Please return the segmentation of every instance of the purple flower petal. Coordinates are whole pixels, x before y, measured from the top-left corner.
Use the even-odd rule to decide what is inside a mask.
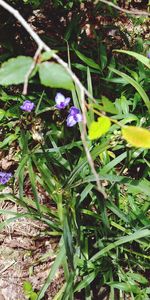
[[[26,100],[24,101],[22,106],[19,107],[24,111],[30,112],[34,109],[35,105],[34,103],[28,100]]]
[[[56,104],[59,105],[65,101],[65,98],[63,94],[59,93],[57,93],[55,99]]]
[[[0,172],[0,177],[4,177],[6,173],[4,172]]]
[[[82,114],[81,114],[79,109],[73,106],[73,107],[70,108],[68,117],[67,118],[67,126],[70,127],[74,126],[75,124],[82,121]]]
[[[0,182],[3,186],[6,182],[7,184],[7,181],[5,177],[4,177],[0,179]]]
[[[69,103],[71,99],[69,97],[65,98],[63,94],[59,93],[57,93],[55,98],[56,106],[58,109],[64,109]]]
[[[66,99],[65,97],[65,101],[66,107],[68,105],[71,99],[72,98],[68,97]]]
[[[75,117],[75,118],[77,122],[81,122],[82,120],[82,116],[79,112]]]
[[[70,114],[72,115],[76,115],[80,113],[80,110],[74,106],[72,106],[69,111]]]
[[[12,177],[12,173],[2,172],[0,172],[0,183],[3,184],[7,183],[10,179]]]
[[[77,122],[73,116],[69,114],[66,121],[67,121],[67,126],[70,127],[74,126]]]
[[[150,51],[147,55],[147,59],[148,57],[150,60]]]

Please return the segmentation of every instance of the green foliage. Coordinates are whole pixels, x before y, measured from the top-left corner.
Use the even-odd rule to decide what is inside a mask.
[[[106,133],[109,129],[111,125],[110,119],[107,117],[103,116],[103,117],[98,118],[98,121],[97,122],[93,121],[90,126],[89,131],[89,139],[92,140],[99,138]]]
[[[71,77],[68,74],[63,67],[58,64],[51,62],[44,62],[39,65],[39,73],[40,79],[42,84],[49,87],[58,88],[62,88],[70,90],[72,90],[74,87]]]
[[[76,50],[75,51],[75,52],[80,59],[82,61],[88,66],[98,70],[100,70],[100,66],[91,59],[92,58],[87,57],[80,52]]]
[[[122,134],[125,139],[132,145],[136,147],[147,148],[149,148],[150,150],[150,131],[146,129],[141,128],[133,126],[127,126],[122,129]]]
[[[0,84],[3,85],[7,85],[23,83],[25,81],[25,77],[29,71],[31,67],[33,62],[33,58],[20,56],[16,58],[12,58],[6,62],[2,64],[0,71]],[[51,62],[43,62],[38,65],[40,79],[42,84],[49,87],[62,88],[70,90],[72,90],[74,87],[71,77],[68,74],[63,67],[58,64]],[[55,51],[53,51],[49,53],[47,52],[43,53],[41,57],[41,61],[50,59]],[[35,75],[35,71],[31,75]]]
[[[134,57],[135,58],[142,63],[148,68],[150,68],[150,63],[149,58],[145,57],[145,56],[135,52],[131,51],[120,50],[116,50],[117,52],[127,54]]]
[[[103,284],[111,288],[111,296],[116,288],[124,293],[133,294],[135,299],[141,294],[141,299],[146,299],[147,279],[140,279],[141,273],[135,266],[134,262],[137,257],[140,268],[148,268],[148,261],[145,252],[148,243],[149,229],[148,231],[149,222],[147,214],[148,207],[147,202],[150,191],[150,187],[147,179],[136,179],[124,175],[124,170],[135,168],[140,164],[142,159],[148,162],[148,153],[142,150],[138,152],[131,148],[127,149],[120,137],[120,126],[129,123],[140,124],[139,117],[134,115],[134,109],[133,100],[128,101],[123,95],[114,102],[107,97],[102,96],[95,104],[89,103],[97,113],[103,108],[106,113],[111,115],[112,124],[110,128],[110,119],[104,115],[95,122],[94,118],[96,114],[89,109],[91,126],[90,133],[94,123],[98,124],[98,137],[101,137],[101,142],[95,142],[91,151],[92,159],[97,162],[97,172],[101,182],[107,182],[106,192],[108,199],[104,200],[95,187],[95,178],[89,168],[86,156],[82,151],[82,143],[77,135],[73,136],[69,134],[62,118],[61,124],[55,120],[56,111],[53,99],[49,100],[46,93],[36,94],[29,97],[36,105],[36,110],[28,122],[26,114],[20,115],[20,105],[22,101],[22,96],[13,98],[3,91],[0,96],[3,104],[1,112],[1,126],[7,126],[7,133],[1,144],[2,149],[8,149],[14,140],[18,141],[20,150],[17,157],[19,163],[15,175],[19,180],[19,197],[9,195],[9,199],[27,209],[26,213],[13,214],[11,218],[1,224],[1,228],[17,218],[23,217],[39,219],[48,225],[52,235],[63,236],[56,260],[44,285],[38,295],[32,289],[24,291],[29,299],[42,299],[56,272],[60,265],[64,266],[66,282],[58,293],[59,297],[66,300],[68,295],[83,293],[87,293],[90,287],[92,295],[100,287],[96,284],[93,291],[93,285],[97,278],[101,278]],[[39,116],[45,127],[44,141],[43,145],[38,142],[33,142],[32,124],[36,123]],[[37,188],[37,182],[41,185],[49,195],[57,209],[54,211],[46,206],[40,204]],[[34,200],[25,196],[24,189],[25,177],[28,172],[29,180],[34,196]],[[94,90],[92,86],[91,73],[88,73],[88,84],[90,91]],[[124,273],[124,265],[122,265],[122,259],[126,260],[126,266],[128,273]],[[21,118],[23,126],[22,130],[18,125],[16,120]],[[0,200],[8,200],[8,195],[0,195]],[[139,127],[134,127],[133,137],[137,139],[136,132]],[[111,275],[119,276],[119,282]],[[112,241],[108,238],[113,231]],[[2,209],[2,214],[9,213]],[[69,277],[68,272],[72,272],[72,277]],[[48,120],[44,118],[48,112]],[[127,136],[127,141],[133,143]],[[96,241],[91,245],[91,239]],[[140,136],[137,143],[141,142]],[[142,123],[146,126],[146,120]],[[133,128],[131,126],[122,128]],[[145,174],[147,178],[148,169]],[[119,201],[116,203],[116,196]],[[82,280],[78,281],[79,276]],[[132,107],[132,113],[129,112]],[[121,166],[122,170],[118,172]]]
[[[31,57],[19,56],[16,58],[12,58],[2,64],[0,70],[0,85],[4,85],[19,84],[25,81],[25,76],[29,70],[33,60]]]
[[[118,75],[122,77],[123,77],[123,79],[133,86],[139,93],[145,103],[145,105],[147,106],[149,113],[150,111],[150,101],[147,95],[141,85],[135,81],[132,77],[129,76],[124,73],[114,69],[115,68],[111,68],[112,71]]]
[[[24,293],[27,299],[32,300],[37,300],[37,298],[38,294],[34,292],[31,284],[29,281],[25,281],[23,284],[23,287]]]
[[[26,75],[30,69],[33,62],[33,58],[26,56],[20,56],[10,59],[2,64],[0,70],[0,117],[1,133],[0,148],[5,154],[15,147],[14,159],[13,178],[10,184],[16,192],[16,180],[18,184],[17,193],[8,194],[4,192],[1,184],[0,202],[10,201],[23,207],[23,212],[15,212],[1,209],[0,214],[10,216],[0,223],[0,230],[16,219],[24,217],[39,220],[48,226],[48,230],[43,234],[60,237],[56,253],[56,257],[45,283],[37,294],[29,281],[23,283],[24,293],[27,299],[36,300],[44,299],[47,289],[51,284],[60,267],[63,268],[65,281],[55,296],[53,300],[88,299],[117,299],[119,293],[120,300],[126,297],[136,300],[144,300],[149,299],[148,275],[150,254],[149,249],[150,223],[149,219],[150,171],[149,154],[148,150],[150,146],[149,117],[150,104],[149,97],[149,59],[144,56],[145,50],[135,51],[117,50],[112,54],[104,38],[106,31],[97,34],[95,29],[95,40],[91,40],[91,45],[80,29],[81,42],[75,40],[74,31],[78,32],[78,19],[82,14],[74,14],[74,19],[66,28],[66,36],[69,45],[67,49],[63,42],[54,50],[41,53],[37,63],[29,79],[28,97],[22,95],[22,88],[10,85],[23,84]],[[82,122],[70,128],[65,124],[71,106],[82,108],[80,91],[64,68],[57,63],[53,61],[53,55],[59,50],[61,57],[68,57],[68,62],[72,69],[80,78],[90,94],[85,97],[87,129],[88,133],[85,137],[87,147],[90,153],[97,175],[102,187],[102,193],[97,188],[95,176],[91,170],[80,135],[84,133]],[[56,108],[55,97],[58,92],[64,93],[64,97],[70,97],[71,101],[67,107],[61,110]],[[56,7],[64,7],[69,10],[81,1],[52,1]],[[27,98],[35,104],[35,109],[31,112],[22,111],[20,107]],[[40,201],[39,185],[46,196],[44,204]],[[27,196],[25,192],[26,183],[32,189],[32,196]],[[95,7],[95,12],[103,11],[102,3]],[[41,5],[39,1],[27,1],[28,4]],[[122,56],[127,58],[125,64]],[[110,15],[115,16],[113,10]],[[74,40],[71,45],[72,35]]]
[[[40,57],[40,60],[41,62],[49,60],[53,57],[53,53],[54,54],[58,51],[54,50],[50,50],[52,51],[47,51],[42,53]]]

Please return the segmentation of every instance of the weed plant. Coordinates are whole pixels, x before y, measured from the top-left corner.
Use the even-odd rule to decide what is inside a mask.
[[[24,77],[32,63],[31,57],[21,56],[3,63],[0,70],[0,114],[1,136],[0,147],[2,152],[5,157],[11,149],[15,148],[13,159],[16,163],[9,170],[0,172],[0,201],[11,201],[24,207],[24,213],[15,213],[2,209],[1,214],[12,214],[11,218],[0,224],[1,229],[16,219],[24,217],[43,221],[47,226],[49,236],[59,236],[59,241],[56,258],[45,283],[39,293],[35,293],[30,285],[26,283],[24,289],[30,299],[42,300],[60,265],[64,271],[65,282],[54,299],[64,300],[83,299],[89,300],[108,299],[114,300],[121,299],[146,300],[150,299],[149,276],[150,263],[149,240],[150,231],[149,210],[150,185],[149,180],[150,173],[149,150],[149,133],[148,129],[150,125],[149,113],[150,109],[149,92],[150,62],[147,56],[148,47],[146,41],[140,39],[134,47],[134,52],[120,51],[110,52],[106,44],[102,42],[101,36],[96,36],[97,49],[90,47],[83,50],[84,36],[80,43],[71,43],[66,50],[65,45],[62,52],[68,55],[68,63],[72,70],[77,73],[91,96],[86,97],[86,115],[88,135],[86,137],[86,143],[101,185],[101,190],[97,188],[96,179],[92,171],[80,136],[84,130],[82,124],[83,120],[81,98],[78,87],[74,85],[68,74],[61,67],[53,61],[51,51],[42,53],[30,79],[27,96],[22,95],[20,84],[24,82]],[[42,203],[38,189],[39,185],[49,198],[49,203]],[[120,133],[125,126],[133,127],[131,134],[127,132],[129,137]],[[27,182],[32,191],[32,196],[27,196],[24,187]],[[5,185],[11,186],[13,192],[9,194],[3,192]],[[99,118],[104,121],[105,117],[110,120],[110,125],[106,121],[101,127]],[[72,28],[66,32],[69,44]],[[146,129],[141,134],[135,129],[140,127]],[[18,84],[19,90],[15,91]]]

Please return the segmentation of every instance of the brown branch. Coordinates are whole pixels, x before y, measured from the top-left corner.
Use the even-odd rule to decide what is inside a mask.
[[[30,68],[26,75],[25,76],[23,90],[23,95],[27,95],[28,84],[29,78],[32,73],[32,72],[34,69],[36,65],[37,61],[38,58],[42,50],[42,47],[39,46],[35,54],[33,59],[33,63],[32,63]]]

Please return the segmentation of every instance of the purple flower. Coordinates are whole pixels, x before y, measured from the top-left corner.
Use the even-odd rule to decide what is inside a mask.
[[[71,99],[68,97],[69,98],[65,98],[63,94],[59,93],[57,93],[55,98],[56,106],[58,109],[64,109],[69,103]]]
[[[25,100],[23,103],[23,105],[19,107],[24,111],[29,112],[30,112],[34,109],[35,105],[34,103],[28,100]]]
[[[150,51],[147,55],[147,59],[148,57],[150,60]]]
[[[2,172],[0,172],[0,184],[4,184],[3,185],[7,183],[10,179],[12,177],[12,173]]]
[[[74,126],[75,124],[82,121],[82,114],[81,114],[79,109],[73,106],[72,106],[69,111],[69,114],[67,118],[67,126],[70,127]]]

